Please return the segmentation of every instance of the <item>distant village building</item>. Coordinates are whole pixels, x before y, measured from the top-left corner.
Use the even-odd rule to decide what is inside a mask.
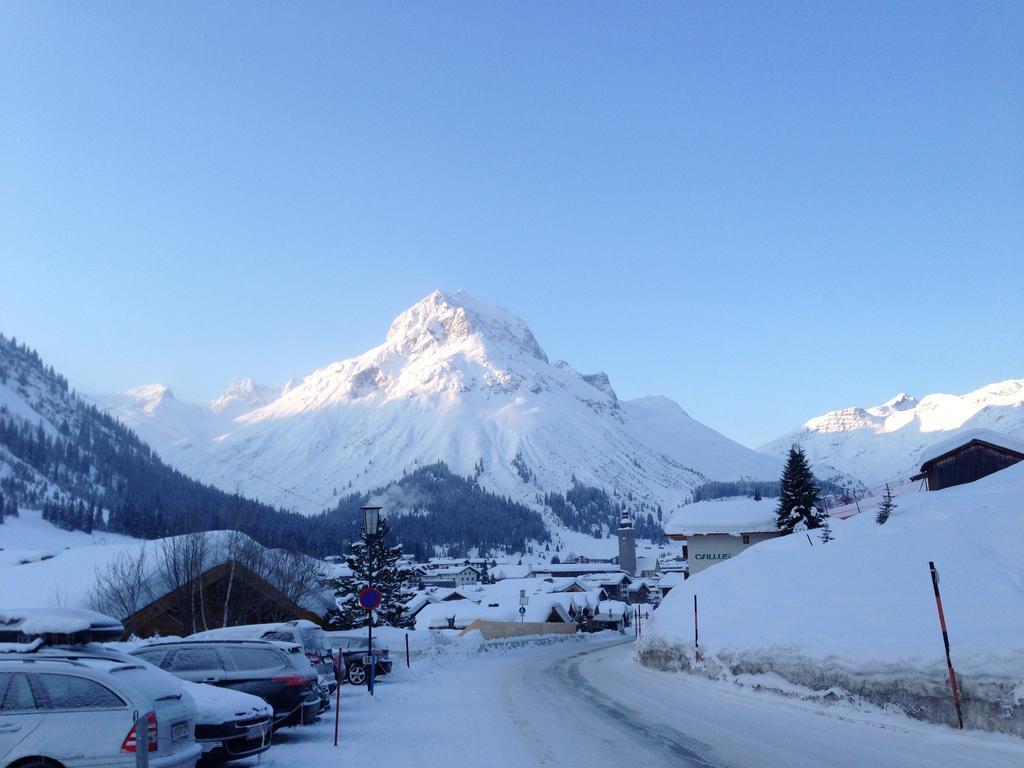
[[[420,577],[420,581],[426,586],[430,586],[456,588],[479,583],[481,572],[474,566],[464,565],[462,566],[434,569],[427,572]]]
[[[627,511],[623,511],[620,521],[618,531],[619,568],[631,576],[636,576],[637,570],[635,532],[632,520]]]
[[[933,491],[975,481],[1024,460],[1024,442],[1016,440],[990,430],[973,430],[937,444],[923,454],[920,473],[910,479],[915,480],[926,480],[928,490]]]
[[[666,536],[670,539],[684,542],[683,553],[688,562],[688,575],[693,575],[712,565],[734,557],[752,545],[779,535],[775,525],[776,500],[768,499],[757,500],[743,497],[702,501],[679,508],[665,527]]]

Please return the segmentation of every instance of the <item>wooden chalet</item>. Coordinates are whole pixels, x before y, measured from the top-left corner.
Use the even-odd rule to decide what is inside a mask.
[[[933,491],[975,481],[1024,460],[1024,444],[1000,434],[984,430],[977,430],[937,445],[924,455],[920,473],[913,476],[912,480],[926,480],[928,490]]]
[[[268,582],[241,564],[228,561],[217,564],[186,585],[162,595],[126,618],[122,623],[133,633],[140,636],[186,636],[194,632],[223,626],[223,617],[228,615],[228,625],[257,624],[297,619],[306,619],[323,626],[323,617],[293,602]],[[193,627],[193,616],[200,625]]]

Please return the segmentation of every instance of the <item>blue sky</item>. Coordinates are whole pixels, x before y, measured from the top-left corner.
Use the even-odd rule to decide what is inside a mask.
[[[235,374],[277,384],[380,343],[393,316],[435,288],[463,288],[524,316],[548,353],[584,371],[606,370],[621,397],[666,393],[704,422],[747,444],[757,445],[828,409],[883,401],[897,392],[962,391],[1024,373],[1024,5],[1017,3],[324,3],[9,3],[0,4],[0,330],[28,342],[83,390],[108,391],[159,380],[184,399],[213,398]]]

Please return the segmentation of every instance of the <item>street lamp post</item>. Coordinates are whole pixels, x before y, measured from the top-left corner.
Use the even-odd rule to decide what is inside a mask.
[[[367,550],[367,570],[368,588],[372,590],[374,577],[373,544],[378,534],[381,506],[363,506],[361,510],[363,517],[363,526]],[[373,611],[372,609],[368,611],[368,650],[369,668],[367,678],[368,693],[373,696],[375,663],[375,658],[372,645]]]

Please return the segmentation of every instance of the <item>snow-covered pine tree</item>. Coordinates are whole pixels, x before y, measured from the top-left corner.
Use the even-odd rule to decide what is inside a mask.
[[[805,454],[799,446],[795,444],[791,446],[780,484],[779,504],[776,514],[776,527],[783,534],[792,533],[798,524],[803,523],[809,530],[821,527],[824,513],[821,509],[820,490],[814,478]]]
[[[889,518],[892,512],[896,508],[889,484],[887,482],[885,486],[885,491],[876,516],[876,522],[880,525],[884,524]]]
[[[823,543],[827,543],[835,539],[832,534],[830,522],[830,516],[827,511],[822,514],[822,523],[820,529],[821,530],[820,537],[820,541]]]
[[[337,629],[353,629],[367,626],[369,614],[358,602],[359,593],[371,583],[369,576],[373,575],[372,586],[381,593],[381,604],[374,612],[374,626],[384,625],[403,628],[412,627],[412,619],[406,615],[406,605],[415,593],[404,586],[404,576],[398,562],[402,554],[402,546],[389,547],[385,543],[388,528],[386,520],[381,519],[377,536],[368,544],[366,534],[361,534],[360,540],[349,544],[350,553],[347,557],[347,564],[353,575],[333,582],[338,608],[327,615],[330,626]]]

